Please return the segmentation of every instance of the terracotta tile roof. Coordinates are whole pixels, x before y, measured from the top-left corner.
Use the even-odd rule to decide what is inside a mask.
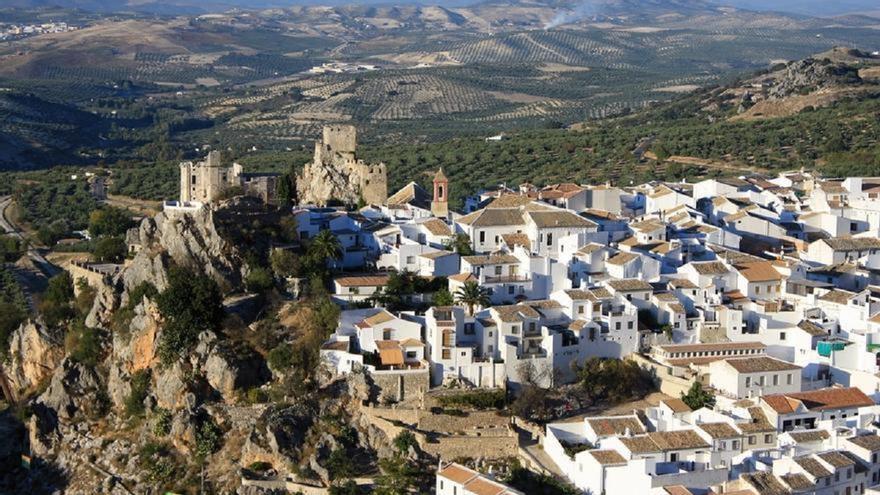
[[[581,215],[597,219],[608,220],[619,220],[623,218],[621,216],[608,211],[594,208],[590,208],[580,213]]]
[[[698,287],[694,283],[687,279],[672,279],[668,280],[668,284],[673,288],[686,289],[697,289]]]
[[[729,269],[724,263],[716,261],[712,261],[708,262],[695,262],[691,263],[696,272],[702,275],[720,275],[728,273]]]
[[[517,209],[493,209],[485,208],[459,218],[456,222],[477,227],[516,226],[525,225],[525,220],[521,211]]]
[[[645,232],[650,232],[667,228],[666,227],[666,224],[662,221],[658,219],[648,219],[630,224],[630,228],[634,230]]]
[[[652,291],[653,289],[650,283],[639,279],[612,279],[607,282],[607,285],[615,289],[615,291],[621,292],[634,291]]]
[[[487,206],[487,208],[498,209],[510,209],[528,205],[534,201],[532,198],[526,195],[514,194],[502,194],[490,202]]]
[[[426,252],[419,255],[419,257],[433,260],[453,255],[456,253],[448,251],[440,250],[435,251]]]
[[[665,404],[667,406],[675,413],[684,413],[692,411],[690,407],[682,400],[678,398],[673,398],[669,399],[665,399],[660,401],[661,404]]]
[[[589,322],[585,320],[580,319],[572,321],[568,326],[568,329],[571,330],[577,331],[582,329],[587,326]]]
[[[589,418],[586,421],[598,436],[618,436],[626,434],[628,432],[633,435],[645,432],[645,427],[636,416],[621,416],[617,417],[605,417]]]
[[[385,366],[402,366],[404,363],[403,353],[400,347],[400,343],[397,341],[377,341],[376,344],[379,351],[379,356],[381,364]]]
[[[735,438],[743,435],[738,432],[729,423],[719,422],[713,423],[703,423],[696,426],[701,429],[714,439],[724,439]]]
[[[817,454],[815,456],[837,469],[855,465],[855,461],[840,452],[834,451],[830,451]]]
[[[785,414],[794,412],[801,403],[807,410],[814,411],[849,408],[865,407],[874,405],[874,401],[857,388],[850,387],[848,388],[828,388],[805,392],[786,394],[777,394],[764,396],[760,399],[778,413]]]
[[[843,305],[846,305],[856,294],[852,292],[847,291],[840,289],[834,289],[829,291],[825,294],[819,297],[819,300],[831,302]]]
[[[752,473],[740,475],[742,480],[753,487],[760,495],[790,495],[789,491],[776,476],[769,472],[763,472],[760,471]]]
[[[669,486],[663,487],[663,490],[669,495],[693,495],[693,493],[683,485],[673,485]]]
[[[792,490],[797,491],[804,491],[809,490],[815,487],[815,484],[805,475],[801,473],[788,473],[780,476],[781,481]]]
[[[447,278],[454,281],[463,283],[469,281],[478,281],[477,277],[470,273],[460,273],[458,274],[452,275]]]
[[[510,234],[504,234],[501,236],[503,241],[511,248],[518,245],[527,248],[531,248],[531,241],[527,235],[523,233],[512,233]]]
[[[773,266],[770,262],[764,261],[757,262],[741,264],[736,266],[740,274],[750,282],[758,282],[781,281],[783,277]]]
[[[528,212],[527,214],[538,228],[596,228],[597,224],[570,211],[564,210],[558,211],[536,211]]]
[[[614,450],[590,450],[589,453],[600,464],[604,466],[613,465],[621,465],[627,463],[626,459],[618,452]]]
[[[655,189],[653,193],[649,194],[648,197],[654,199],[662,197],[675,192],[670,188],[664,185],[661,185]]]
[[[363,287],[382,286],[386,285],[390,275],[366,275],[364,276],[355,276],[339,277],[334,280],[337,284],[343,287]]]
[[[415,182],[411,182],[389,197],[385,203],[390,206],[401,206],[407,204],[411,204],[421,208],[425,208],[429,206],[431,198],[427,191]]]
[[[751,421],[737,423],[736,426],[745,433],[754,433],[775,432],[777,428],[769,422],[763,410],[759,407],[750,407],[748,410],[751,417]]]
[[[624,265],[640,257],[639,255],[627,252],[620,252],[615,255],[607,260],[606,263],[614,265]]]
[[[724,361],[740,373],[751,373],[772,372],[796,370],[801,370],[800,366],[767,356],[755,356],[748,357],[725,359]]]
[[[680,450],[703,448],[708,448],[711,446],[704,440],[693,430],[680,430],[676,431],[652,432],[647,434],[650,439],[663,451]]]
[[[535,309],[561,309],[562,305],[558,301],[551,299],[546,299],[542,300],[528,300],[521,303],[520,304],[529,306]]]
[[[595,288],[589,290],[595,298],[600,299],[609,299],[614,297],[607,289],[603,287]]]
[[[432,218],[420,224],[432,234],[438,236],[451,236],[452,233],[449,227],[443,220],[436,218]]]
[[[807,456],[796,457],[792,460],[797,464],[807,473],[814,478],[821,478],[831,476],[832,473],[827,469],[817,460],[811,455],[805,455]]]
[[[812,336],[826,336],[829,334],[828,330],[817,324],[811,321],[807,320],[803,320],[798,323],[797,327]]]
[[[571,289],[563,291],[573,300],[576,301],[588,300],[591,299],[592,294],[588,291],[579,289]]]
[[[521,304],[515,304],[517,305],[494,306],[490,309],[497,313],[501,321],[509,323],[512,322],[522,321],[523,317],[534,318],[540,318],[541,315],[533,308],[529,306]]]
[[[400,342],[400,346],[405,348],[408,347],[425,347],[425,345],[421,340],[411,338],[407,338]]]
[[[876,434],[869,434],[850,438],[848,441],[860,447],[873,452],[877,452],[880,451],[880,437]]]
[[[465,489],[475,495],[499,495],[503,494],[507,491],[506,487],[498,483],[479,476],[466,484]]]
[[[836,251],[858,251],[872,249],[880,249],[880,238],[872,237],[839,237],[835,238],[824,239],[820,242],[823,242]]]
[[[464,484],[476,477],[480,474],[459,464],[452,463],[438,471],[438,475],[448,479],[458,484]]]
[[[796,442],[800,443],[819,442],[826,440],[831,437],[827,430],[809,430],[807,431],[795,431],[789,432],[789,436]]]
[[[382,309],[376,313],[364,319],[362,323],[363,323],[370,327],[373,327],[392,320],[396,318],[391,313],[386,310]]]
[[[591,254],[595,252],[607,248],[604,245],[596,243],[590,243],[578,249],[577,253],[580,254],[587,255]]]
[[[625,437],[619,438],[620,442],[633,454],[639,454],[661,452],[662,450],[651,438],[646,435],[640,435],[642,436],[630,437]]]
[[[482,255],[466,256],[462,257],[462,261],[464,261],[471,265],[475,266],[497,264],[517,264],[521,261],[515,256],[507,254],[491,254],[489,255]]]

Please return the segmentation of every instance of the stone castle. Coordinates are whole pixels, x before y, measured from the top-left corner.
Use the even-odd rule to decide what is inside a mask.
[[[242,165],[235,163],[227,167],[222,165],[221,155],[220,151],[210,151],[204,161],[194,162],[181,162],[180,167],[180,202],[190,202],[209,203],[216,200],[231,187],[241,187],[244,194],[261,198],[266,203],[272,202],[275,198],[278,179],[281,174],[269,173],[244,173]]]
[[[356,127],[349,125],[324,126],[322,141],[315,144],[315,151],[313,160],[305,166],[296,179],[299,203],[324,206],[333,201],[337,201],[348,204],[356,204],[362,201],[368,204],[384,204],[387,199],[387,175],[385,163],[368,164],[356,157],[357,135]]]

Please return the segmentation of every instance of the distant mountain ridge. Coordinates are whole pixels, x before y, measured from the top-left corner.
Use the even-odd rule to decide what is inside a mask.
[[[549,8],[623,15],[662,10],[690,13],[701,10],[705,11],[725,6],[758,11],[773,11],[812,16],[832,16],[846,14],[870,13],[880,15],[877,2],[873,0],[843,0],[832,2],[821,0],[774,0],[770,2],[759,0],[717,0],[713,1],[695,0],[608,0],[600,1],[568,0],[512,0],[507,2],[463,0],[335,0],[142,0],[6,0],[2,6],[16,8],[33,8],[54,6],[66,8],[75,8],[99,12],[132,11],[166,14],[175,14],[215,12],[238,8],[253,9],[282,8],[300,5],[323,5],[330,6],[361,5],[417,5],[453,8],[491,3],[499,4],[541,5]]]

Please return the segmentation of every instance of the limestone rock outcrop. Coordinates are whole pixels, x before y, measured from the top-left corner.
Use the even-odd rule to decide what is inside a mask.
[[[59,331],[47,328],[39,322],[29,321],[22,324],[12,335],[9,348],[10,364],[7,369],[7,374],[12,387],[20,391],[33,387],[50,377],[64,357],[63,338]]]
[[[172,263],[202,271],[227,289],[240,283],[242,265],[234,256],[234,249],[218,232],[214,222],[215,210],[204,207],[182,211],[167,211],[143,220],[139,227],[138,237],[141,244],[140,249],[133,261],[123,272],[122,277],[124,287],[129,290],[144,282],[149,282],[160,291],[167,287],[168,268]]]
[[[370,204],[384,204],[387,199],[387,172],[385,163],[368,164],[356,157],[357,140],[355,127],[348,125],[326,126],[323,131],[323,141],[316,142],[313,160],[305,166],[297,178],[297,193],[300,204],[315,204],[323,206],[334,200],[349,204],[356,204],[361,201]]]

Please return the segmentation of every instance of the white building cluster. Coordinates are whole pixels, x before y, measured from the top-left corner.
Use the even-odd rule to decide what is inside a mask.
[[[519,387],[527,379],[549,388],[574,381],[573,367],[591,357],[632,359],[655,372],[662,391],[675,398],[696,383],[716,396],[715,408],[692,411],[679,398],[631,415],[547,426],[544,449],[571,482],[588,493],[706,493],[708,487],[720,492],[862,494],[880,482],[875,400],[880,396],[880,179],[821,180],[803,172],[679,183],[652,182],[636,186],[557,184],[541,188],[525,184],[516,189],[500,187],[465,200],[462,214],[447,205],[448,181],[442,171],[435,175],[433,195],[413,181],[380,205],[369,205],[356,212],[310,208],[295,211],[303,239],[330,228],[343,243],[344,257],[331,262],[351,272],[336,280],[336,301],[350,307],[321,354],[337,374],[362,366],[371,372],[428,371],[432,388],[452,382],[475,387]],[[377,303],[394,271],[408,273],[430,285],[444,279],[449,293],[460,295],[477,285],[485,295],[483,303],[434,304],[432,290],[403,295],[407,311],[390,311]]]

